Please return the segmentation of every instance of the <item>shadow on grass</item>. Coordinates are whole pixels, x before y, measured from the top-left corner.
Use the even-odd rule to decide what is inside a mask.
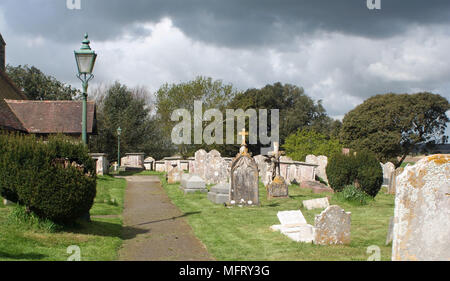
[[[174,220],[185,217],[192,215],[199,214],[202,212],[198,211],[196,212],[189,212],[182,215],[165,219],[158,220],[142,223],[135,225],[137,226],[146,225],[160,222]]]
[[[11,259],[16,260],[40,260],[46,258],[47,256],[42,254],[32,253],[17,253],[11,254],[13,253],[8,253],[1,251],[0,252],[0,259],[3,258]]]
[[[117,223],[114,223],[99,221],[84,222],[80,221],[76,225],[72,226],[66,228],[65,231],[77,234],[91,235],[107,237],[115,237],[123,239],[131,239],[137,236],[137,235],[147,233],[149,230],[142,229],[128,226],[123,226]]]

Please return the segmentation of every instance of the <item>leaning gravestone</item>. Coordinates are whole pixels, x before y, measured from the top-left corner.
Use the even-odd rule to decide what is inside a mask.
[[[191,175],[187,180],[183,180],[183,184],[180,185],[180,187],[184,192],[185,194],[190,193],[201,192],[205,193],[209,191],[206,188],[206,184],[204,180],[200,177],[196,175]]]
[[[211,188],[210,192],[208,192],[208,199],[215,204],[222,204],[227,203],[231,200],[229,200],[230,196],[230,184],[228,183],[219,183]]]
[[[450,260],[450,221],[449,217],[450,213],[450,154],[443,155],[434,155],[426,157],[421,160],[414,165],[406,167],[403,173],[397,177],[397,181],[394,216],[393,245],[392,260],[397,261],[418,261]]]
[[[244,138],[239,153],[233,161],[231,165],[231,177],[230,200],[231,205],[247,206],[259,205],[259,176],[257,164],[248,152],[245,142],[245,136],[249,134],[243,128],[243,132],[239,134]]]
[[[350,244],[351,232],[351,212],[346,212],[339,206],[334,205],[329,207],[320,214],[315,216],[315,238],[314,240],[315,244],[324,245]]]

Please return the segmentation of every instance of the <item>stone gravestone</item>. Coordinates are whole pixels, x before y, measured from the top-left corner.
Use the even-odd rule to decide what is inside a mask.
[[[304,207],[308,210],[317,209],[325,209],[329,207],[330,206],[329,203],[328,197],[324,197],[324,198],[313,199],[309,200],[305,200],[302,202]]]
[[[181,182],[183,171],[178,165],[174,165],[174,166],[169,172],[167,175],[167,183],[170,184],[175,184]]]
[[[351,236],[351,212],[346,212],[339,206],[334,205],[329,207],[320,214],[315,216],[315,236],[314,240],[315,244],[324,245],[350,244]]]
[[[208,199],[212,202],[216,204],[222,204],[227,203],[231,200],[229,200],[230,196],[230,184],[228,183],[219,183],[211,188],[210,192],[208,192]]]
[[[208,154],[205,150],[201,149],[195,152],[195,159],[193,163],[194,168],[192,173],[194,173],[204,179],[205,178],[205,174],[207,163],[207,154]]]
[[[309,225],[306,221],[301,211],[300,210],[296,211],[288,211],[278,212],[277,216],[281,224],[282,225],[275,225],[271,226],[271,230],[275,231],[279,231],[291,239],[297,242],[302,242],[309,243],[313,242],[314,238],[314,230],[313,226]]]
[[[231,167],[231,179],[230,200],[230,204],[233,205],[245,206],[259,205],[259,177],[257,164],[248,152],[245,142],[245,136],[249,134],[244,129],[240,134],[243,138],[242,146],[239,153],[233,161]]]
[[[196,175],[192,175],[186,180],[183,179],[183,183],[179,186],[184,192],[185,194],[189,193],[202,192],[207,193],[208,191],[206,188],[206,184],[205,182],[200,176]]]
[[[391,176],[394,172],[395,170],[395,166],[393,163],[389,162],[388,162],[384,164],[380,163],[382,167],[383,171],[383,186],[389,186],[390,182]]]
[[[145,154],[143,153],[125,153],[126,156],[122,158],[120,164],[122,165],[121,166],[132,169],[144,169],[144,158]]]
[[[270,152],[271,159],[274,164],[275,171],[272,172],[276,175],[272,182],[267,186],[267,197],[269,200],[273,198],[288,198],[289,196],[288,185],[285,180],[280,174],[280,158],[284,153],[283,151],[279,151],[279,146],[278,142],[274,142],[274,151]]]
[[[397,168],[391,175],[391,176],[388,187],[387,192],[388,194],[392,194],[395,195],[396,189],[397,178],[404,170],[404,168]]]
[[[398,176],[397,180],[394,217],[394,228],[392,252],[392,260],[397,261],[408,261],[417,260],[421,261],[450,260],[450,221],[449,217],[450,213],[450,154],[427,156],[414,165],[406,167],[403,173]]]
[[[224,183],[228,182],[228,178],[227,165],[226,161],[222,158],[220,153],[216,150],[212,150],[207,154],[206,159],[205,180],[207,184],[213,184]]]

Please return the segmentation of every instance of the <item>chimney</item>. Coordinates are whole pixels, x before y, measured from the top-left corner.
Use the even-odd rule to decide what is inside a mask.
[[[2,35],[0,33],[0,69],[3,71],[7,70],[6,69],[6,57],[5,50],[6,44],[4,40],[3,39]]]

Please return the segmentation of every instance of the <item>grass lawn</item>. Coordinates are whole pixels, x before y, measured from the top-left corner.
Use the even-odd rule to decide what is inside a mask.
[[[71,254],[67,254],[67,247],[74,245],[79,246],[81,251],[81,260],[85,261],[94,260],[116,260],[118,250],[122,243],[121,237],[123,201],[126,182],[124,179],[118,179],[108,176],[99,176],[97,182],[97,195],[94,206],[91,210],[91,216],[92,222],[79,222],[75,225],[70,227],[65,227],[61,230],[56,232],[51,232],[23,223],[22,224],[12,223],[9,218],[9,214],[14,208],[14,206],[3,206],[3,203],[0,204],[0,260],[53,261],[64,261],[68,259]]]
[[[367,260],[369,256],[366,251],[368,246],[375,245],[380,247],[382,260],[391,260],[391,246],[385,246],[385,242],[390,218],[393,214],[394,206],[394,196],[384,194],[384,189],[380,191],[379,195],[367,205],[359,206],[341,201],[331,194],[313,194],[310,190],[301,189],[295,185],[290,186],[290,198],[267,201],[265,187],[260,183],[261,207],[233,208],[227,208],[222,205],[215,205],[207,200],[207,195],[198,193],[185,195],[177,185],[170,185],[166,183],[165,178],[160,176],[162,183],[173,203],[179,207],[182,212],[188,214],[187,219],[195,234],[206,246],[208,250],[217,260],[232,261],[256,260],[261,261],[268,260],[272,261],[295,260]],[[278,211],[301,209],[308,223],[314,225],[314,217],[323,210],[307,210],[302,207],[302,200],[324,197],[325,195],[332,196],[331,204],[340,206],[346,210],[352,212],[352,243],[347,246],[323,246],[294,242],[280,233],[270,231],[270,225],[279,224],[277,216]]]

